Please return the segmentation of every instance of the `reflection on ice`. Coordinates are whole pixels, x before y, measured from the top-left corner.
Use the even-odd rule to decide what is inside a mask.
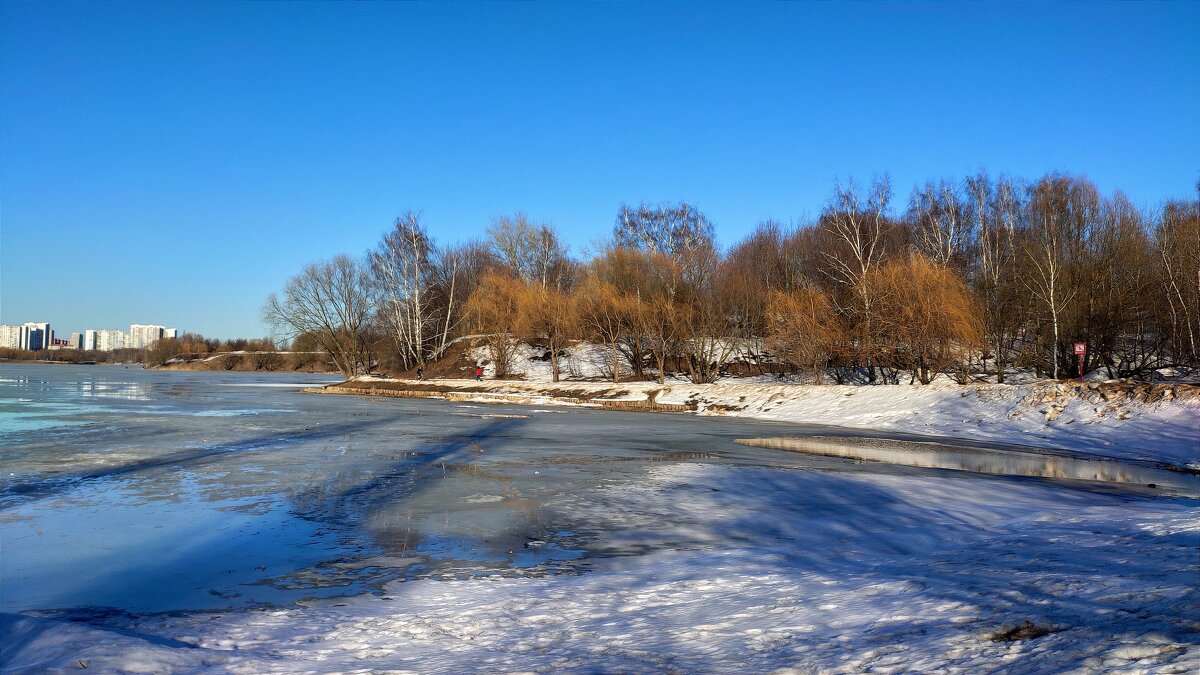
[[[278,574],[321,561],[339,547],[313,534],[317,526],[290,518],[284,503],[272,500],[243,510],[230,507],[253,505],[253,496],[218,504],[208,502],[194,476],[174,484],[170,493],[149,501],[126,481],[111,481],[81,490],[5,509],[5,551],[3,559],[3,600],[5,612],[36,607],[110,606],[136,612],[189,608],[216,608],[288,599],[286,595],[258,587],[247,593],[243,585],[261,577],[265,571]]]
[[[0,437],[10,434],[83,424],[81,421],[62,419],[54,416],[53,412],[38,412],[28,411],[20,412],[0,410]]]
[[[1189,494],[1200,495],[1200,477],[1181,470],[1169,470],[1149,465],[1099,458],[1090,458],[1057,453],[1008,451],[956,446],[933,443],[870,438],[810,436],[738,439],[738,443],[751,446],[919,467],[950,469],[993,474],[1138,484],[1174,489]]]
[[[151,399],[150,389],[146,384],[141,382],[121,383],[89,381],[80,384],[77,391],[82,396],[95,398],[116,399],[131,401],[147,401]]]

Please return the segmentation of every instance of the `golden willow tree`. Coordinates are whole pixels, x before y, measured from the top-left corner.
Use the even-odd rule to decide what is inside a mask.
[[[508,376],[518,339],[526,333],[526,321],[530,318],[522,310],[523,298],[527,287],[523,282],[498,269],[487,273],[467,301],[465,309],[475,330],[483,335],[483,340],[493,364],[496,378],[504,378]]]
[[[775,290],[771,292],[766,310],[768,335],[767,344],[774,352],[802,369],[812,369],[817,384],[822,384],[822,373],[834,357],[835,351],[845,337],[844,327],[833,303],[828,295],[815,286],[807,285],[793,290]]]
[[[888,262],[880,269],[872,289],[877,315],[874,343],[880,346],[881,359],[911,372],[914,380],[928,385],[938,373],[956,371],[960,374],[960,382],[965,383],[968,359],[984,345],[984,330],[979,306],[960,277],[946,265],[932,261],[917,252],[905,258]]]

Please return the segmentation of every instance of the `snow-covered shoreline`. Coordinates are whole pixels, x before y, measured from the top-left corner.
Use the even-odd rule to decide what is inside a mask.
[[[1200,390],[1191,385],[1131,385],[1112,383],[1047,382],[1015,385],[960,384],[848,386],[722,382],[711,384],[636,382],[558,382],[449,379],[423,382],[374,377],[360,378],[326,388],[325,393],[340,393],[444,397],[488,403],[583,405],[637,409],[636,404],[656,404],[659,408],[690,409],[701,415],[726,415],[802,424],[815,424],[1075,451],[1107,457],[1157,462],[1200,469]]]

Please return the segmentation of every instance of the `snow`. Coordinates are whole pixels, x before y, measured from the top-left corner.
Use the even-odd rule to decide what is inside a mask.
[[[663,386],[655,382],[505,381],[485,380],[489,393],[475,393],[472,400],[479,402],[519,401],[546,405],[558,391],[582,392],[599,400],[644,401],[653,396],[657,403],[695,403],[698,414],[734,416],[793,423],[830,425],[879,432],[893,432],[1073,451],[1107,457],[1157,462],[1200,469],[1200,396],[1145,403],[1124,397],[1106,401],[1094,390],[1079,391],[1074,383],[996,384],[959,385],[945,380],[928,385],[821,385],[746,383],[738,378],[700,385],[672,380]],[[478,387],[474,380],[437,380],[448,387]]]
[[[1063,489],[1042,483],[939,476],[888,476],[694,464],[656,466],[644,481],[608,484],[559,505],[621,523],[630,540],[608,542],[617,549],[652,540],[674,542],[677,550],[596,559],[592,571],[579,575],[411,581],[391,584],[383,595],[314,602],[292,608],[206,614],[176,614],[115,621],[116,632],[19,617],[4,627],[10,671],[71,669],[80,658],[96,672],[217,671],[239,673],[298,672],[461,672],[465,670],[560,672],[821,672],[958,671],[1196,672],[1200,665],[1200,638],[1195,621],[1200,589],[1194,554],[1200,531],[1196,502],[1154,500]],[[1005,642],[990,637],[1026,621],[1052,631],[1043,637]]]
[[[603,399],[693,403],[707,419],[532,408],[482,408],[442,402],[309,396],[280,387],[249,391],[229,374],[103,373],[118,380],[90,390],[65,379],[49,389],[89,425],[80,431],[14,430],[5,458],[29,490],[5,493],[4,525],[6,569],[36,569],[27,597],[53,591],[54,599],[35,604],[10,591],[0,621],[0,671],[7,672],[431,673],[490,672],[1190,672],[1200,672],[1200,499],[1144,489],[852,462],[734,445],[732,439],[781,427],[721,415],[998,441],[1180,463],[1197,462],[1197,401],[1090,401],[1065,385],[830,386],[722,383],[487,382],[496,393],[470,393],[470,399],[557,403],[556,387]],[[433,556],[406,543],[413,532],[437,548],[484,537],[503,542],[497,565],[484,560],[409,576],[381,573],[431,564]],[[359,584],[355,572],[380,575],[380,586],[337,587],[265,584],[321,576]],[[94,453],[117,469],[83,480],[60,480]],[[17,377],[0,399],[27,414],[34,388]],[[125,391],[118,411],[82,408],[79,401]],[[209,578],[215,569],[235,587],[252,597],[235,603]],[[1045,635],[1009,640],[997,638],[1027,624]],[[144,611],[120,595],[174,602]],[[180,471],[170,457],[182,448],[196,456]],[[573,556],[537,556],[567,540]],[[124,472],[128,457],[154,469]],[[198,417],[207,410],[239,411],[238,415]],[[87,547],[96,539],[107,547],[101,556]],[[548,563],[514,564],[524,556]],[[393,548],[371,546],[390,536]],[[55,564],[19,564],[39,557]]]
[[[736,385],[724,385],[732,389],[704,399],[718,403],[730,402],[735,395],[742,409],[728,413],[764,419],[805,423],[834,423],[846,427],[893,431],[1081,451],[1104,456],[1165,462],[1200,467],[1200,398],[1149,403],[1126,400],[1096,403],[1080,397],[1066,385],[973,385],[940,384],[923,386],[805,387],[799,390],[778,387],[738,392]]]
[[[960,385],[944,377],[929,385],[815,385],[802,378],[794,382],[767,375],[723,379],[715,384],[694,385],[679,376],[668,378],[665,386],[652,382],[596,382],[611,378],[611,356],[605,346],[580,341],[568,349],[561,366],[562,380],[556,386],[594,392],[619,391],[619,396],[601,395],[606,400],[641,401],[654,391],[658,403],[696,402],[699,414],[718,414],[805,424],[834,424],[848,428],[897,432],[1077,451],[1101,456],[1159,462],[1200,469],[1200,397],[1151,403],[1125,399],[1105,400],[1094,390],[1078,391],[1073,382],[1058,383],[1034,378],[1030,371],[1011,371],[1008,384],[983,383]],[[551,376],[551,362],[540,360],[545,350],[522,343],[517,346],[510,370],[524,381],[489,381],[494,392],[534,396],[539,404],[546,404]],[[486,380],[495,376],[485,347],[476,347],[469,356],[483,365]],[[1087,378],[1092,385],[1107,381],[1104,370],[1095,370]],[[1180,375],[1174,369],[1164,375]],[[486,403],[486,395],[474,399]],[[623,380],[631,375],[623,369]],[[440,381],[453,385],[455,380]]]
[[[608,348],[601,345],[580,341],[566,350],[566,356],[560,358],[560,379],[569,380],[612,379],[612,356]],[[552,381],[552,365],[549,359],[542,360],[548,350],[531,346],[526,343],[518,343],[510,362],[510,372],[528,381],[548,383]],[[468,357],[484,368],[484,378],[495,378],[495,368],[486,346],[478,346],[469,350]],[[628,377],[631,373],[623,357],[620,362],[622,376]]]

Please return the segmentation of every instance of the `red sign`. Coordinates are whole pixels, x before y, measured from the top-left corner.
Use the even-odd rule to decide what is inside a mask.
[[[1082,355],[1086,354],[1086,342],[1074,342],[1074,354],[1078,355]]]

